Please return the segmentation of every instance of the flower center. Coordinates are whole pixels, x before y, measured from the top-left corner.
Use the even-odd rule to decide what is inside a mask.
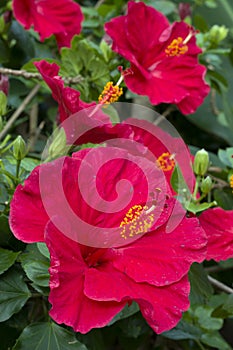
[[[175,166],[174,154],[170,154],[169,152],[164,152],[166,153],[161,153],[163,154],[159,156],[157,160],[157,164],[160,169],[164,171],[168,171],[172,170]]]
[[[174,39],[167,47],[165,50],[166,56],[171,57],[178,56],[178,57],[183,54],[185,54],[188,50],[188,46],[185,44],[188,42],[181,37],[177,37],[179,38]]]
[[[126,239],[129,238],[133,237],[136,235],[142,234],[147,232],[152,226],[154,222],[154,214],[150,212],[153,211],[155,207],[155,206],[152,205],[151,209],[146,206],[139,205],[135,205],[129,209],[124,218],[120,224],[120,228],[122,228],[121,233],[122,238]]]
[[[113,82],[109,82],[105,85],[104,89],[100,95],[98,101],[99,99],[100,104],[108,104],[116,102],[123,93],[123,89],[117,85],[113,85]]]

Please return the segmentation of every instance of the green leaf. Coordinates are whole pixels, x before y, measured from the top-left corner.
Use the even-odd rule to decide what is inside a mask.
[[[1,274],[11,267],[14,263],[16,259],[19,254],[19,252],[14,252],[6,249],[0,248],[0,274]]]
[[[96,45],[85,39],[83,39],[79,36],[75,36],[72,41],[71,48],[62,48],[61,53],[62,64],[61,67],[61,74],[73,77],[77,76],[81,74],[85,76],[85,81],[81,81],[76,87],[80,90],[82,99],[91,101],[92,100],[96,100],[106,83],[110,80],[109,69],[105,61],[105,57],[100,48]]]
[[[18,271],[11,269],[2,276],[0,282],[0,322],[7,320],[15,313],[19,312],[25,304],[28,299],[31,295],[28,289],[26,284],[23,280],[23,276]]]
[[[155,8],[157,10],[161,12],[165,15],[168,15],[175,11],[176,7],[175,4],[171,1],[166,0],[162,1],[158,0],[147,0],[146,3],[151,6]]]
[[[49,286],[49,275],[48,270],[49,266],[49,262],[33,262],[23,265],[23,268],[28,278],[36,284],[40,286],[46,287]]]
[[[41,254],[47,258],[50,259],[50,254],[48,249],[45,243],[39,242],[38,244],[37,242],[37,247]]]
[[[221,328],[223,324],[223,319],[214,317],[211,316],[214,309],[206,305],[203,306],[200,306],[196,308],[194,313],[195,317],[197,317],[198,322],[201,327],[208,331],[213,331],[221,329]]]
[[[7,98],[3,91],[0,91],[0,116],[1,116],[5,115],[7,108]]]
[[[189,272],[189,278],[191,285],[191,289],[190,300],[192,305],[197,305],[202,304],[207,302],[207,301],[213,293],[213,289],[209,281],[208,280],[207,275],[205,271],[202,266],[196,263],[194,263],[191,267],[191,268]]]
[[[232,189],[228,188],[223,188],[225,189],[215,189],[213,195],[214,195],[214,199],[218,204],[220,206],[224,209],[227,210],[231,210],[233,207],[233,202]]]
[[[32,245],[28,245],[24,253],[21,254],[20,259],[23,268],[28,278],[32,281],[37,285],[44,287],[47,287],[49,284],[49,274],[48,270],[49,266],[49,259],[45,257],[45,256],[41,254],[37,246],[37,244],[30,244]]]
[[[217,203],[214,204],[213,202],[211,203],[207,203],[207,202],[205,203],[200,203],[202,204],[195,203],[197,204],[193,203],[189,203],[185,206],[188,211],[195,214],[208,209],[212,207]]]
[[[186,194],[189,195],[190,195],[190,191],[186,182],[180,169],[178,165],[176,165],[173,171],[171,178],[171,183],[172,187],[176,193],[181,194],[182,194],[183,191],[186,191]]]
[[[10,240],[14,239],[10,229],[9,226],[8,217],[6,215],[2,214],[0,216],[0,225],[1,229],[0,240],[0,245],[4,247],[8,247],[9,245]]]
[[[233,158],[231,157],[229,157],[229,155],[226,150],[219,149],[218,152],[218,156],[222,163],[226,165],[226,166],[233,167]],[[233,148],[231,147],[232,148],[228,148],[232,150]]]
[[[199,339],[202,333],[200,329],[194,325],[185,321],[186,320],[181,320],[177,326],[173,329],[167,332],[162,333],[162,337],[163,336],[169,339],[178,340],[192,339],[195,340]]]
[[[208,345],[216,349],[216,348],[220,350],[232,350],[232,349],[221,336],[218,332],[213,333],[213,332],[209,333],[206,333],[201,336],[201,340],[203,343]]]
[[[200,128],[200,133],[201,135],[203,129],[207,134],[212,134],[221,138],[227,142],[231,145],[233,145],[233,136],[232,132],[228,127],[221,125],[215,115],[212,113],[210,108],[211,104],[210,100],[210,96],[207,96],[203,103],[193,115],[192,113],[192,117],[188,116],[184,116],[188,119],[188,121],[194,124]]]
[[[12,350],[27,350],[31,349],[36,350],[82,350],[87,350],[86,346],[80,343],[71,332],[59,326],[52,322],[48,322],[44,323],[36,323],[28,326],[24,330],[18,339]]]
[[[227,311],[228,313],[233,314],[233,295],[231,295],[233,294],[229,295],[223,306],[223,309]]]
[[[135,302],[133,302],[130,306],[126,305],[123,310],[116,315],[108,324],[108,326],[110,326],[116,322],[120,320],[124,319],[138,312],[139,311],[139,307],[137,303]]]

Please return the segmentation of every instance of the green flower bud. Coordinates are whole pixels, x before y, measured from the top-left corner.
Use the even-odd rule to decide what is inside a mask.
[[[209,34],[209,38],[210,42],[211,42],[217,45],[223,40],[225,39],[227,35],[229,30],[224,26],[215,25],[213,26],[212,26],[208,34]]]
[[[208,152],[203,149],[202,149],[198,151],[195,156],[194,161],[193,167],[195,174],[200,176],[204,176],[208,169],[209,165],[209,157]]]
[[[201,185],[201,189],[202,193],[207,194],[211,191],[212,186],[213,182],[212,184],[212,178],[211,180],[210,176],[207,176],[206,178],[202,180]]]
[[[65,154],[67,149],[66,144],[66,136],[65,132],[63,128],[55,130],[53,137],[54,136],[53,140],[50,146],[49,145],[49,149],[48,153],[50,158],[53,158],[57,156],[63,155]]]
[[[25,158],[27,152],[26,145],[26,144],[22,137],[19,135],[16,139],[13,145],[13,155],[16,160],[20,161]]]

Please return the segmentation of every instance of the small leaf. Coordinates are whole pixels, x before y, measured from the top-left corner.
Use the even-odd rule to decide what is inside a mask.
[[[49,284],[49,274],[48,270],[49,266],[49,259],[42,255],[38,249],[36,244],[32,244],[28,245],[24,253],[21,254],[20,259],[23,268],[28,278],[36,284],[43,287],[47,287]]]
[[[22,333],[18,339],[12,350],[26,350],[30,349],[37,350],[46,350],[44,349],[53,350],[87,350],[86,346],[80,343],[71,332],[59,326],[52,322],[47,322],[45,323],[37,323],[30,325],[24,329]]]
[[[181,194],[182,194],[182,191],[185,190],[187,195],[189,196],[190,194],[190,190],[184,178],[179,166],[177,165],[176,165],[173,171],[171,178],[171,183],[172,187],[176,193]]]
[[[162,1],[158,0],[152,0],[154,1],[149,0],[148,2],[147,0],[147,4],[153,7],[157,10],[161,12],[165,15],[168,15],[175,11],[176,7],[174,3],[171,1],[166,0]]]
[[[208,280],[207,275],[205,271],[202,266],[196,263],[194,263],[191,268],[189,272],[189,278],[191,285],[191,289],[190,300],[192,305],[201,304],[206,303],[206,302],[210,297],[213,293],[213,289],[209,281]]]
[[[213,202],[210,203],[200,203],[202,204],[189,203],[186,205],[186,209],[190,212],[195,214],[202,211],[206,210],[214,206],[215,205],[217,204]]]
[[[216,349],[216,348],[220,350],[230,350],[232,349],[221,336],[218,332],[212,332],[210,333],[206,333],[201,336],[201,340],[203,343],[208,345]]]
[[[197,327],[189,323],[184,320],[181,320],[177,326],[173,329],[167,332],[165,332],[161,335],[169,339],[178,340],[192,339],[195,340],[199,339],[201,335],[201,330]]]
[[[226,189],[215,189],[213,195],[214,195],[214,199],[218,204],[220,206],[224,209],[227,210],[231,210],[233,207],[233,202],[232,189],[228,188],[224,188]]]
[[[223,309],[227,311],[228,313],[233,314],[233,295],[231,295],[233,294],[229,295],[223,306]]]
[[[6,249],[0,248],[0,274],[1,274],[11,267],[14,263],[16,259],[19,254],[19,252],[14,252]]]
[[[0,322],[7,320],[15,313],[16,313],[22,309],[28,299],[31,295],[28,289],[26,284],[23,280],[23,276],[19,274],[19,272],[15,270],[11,269],[2,276],[0,282]]]
[[[232,168],[233,166],[233,148],[231,147],[225,150],[219,149],[218,154],[219,158],[223,164]]]
[[[204,329],[208,331],[213,331],[221,329],[221,328],[223,324],[223,319],[214,317],[212,317],[213,308],[210,307],[205,305],[206,306],[200,306],[196,308],[194,313],[195,317],[197,317],[199,325]]]
[[[37,247],[41,254],[47,258],[50,259],[50,254],[48,249],[45,243],[39,242],[38,244],[37,242]]]
[[[137,303],[133,302],[130,306],[126,305],[123,310],[116,315],[108,324],[108,326],[109,326],[120,320],[124,319],[138,312],[139,311],[139,307]]]

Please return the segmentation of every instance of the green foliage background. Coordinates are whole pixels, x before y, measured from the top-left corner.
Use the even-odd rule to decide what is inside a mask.
[[[9,74],[10,88],[8,98],[0,92],[0,130],[1,134],[0,153],[0,297],[0,334],[2,350],[70,350],[129,350],[212,349],[227,350],[233,348],[233,295],[231,291],[212,284],[209,275],[231,289],[233,280],[233,258],[218,264],[211,262],[200,265],[194,264],[190,270],[191,290],[191,306],[175,329],[158,336],[152,332],[138,311],[138,306],[134,303],[125,309],[105,328],[92,331],[86,335],[76,334],[71,328],[56,325],[48,316],[49,305],[47,298],[49,292],[48,283],[49,254],[44,243],[27,245],[16,240],[11,233],[8,222],[9,204],[16,186],[24,180],[35,166],[40,163],[41,153],[56,124],[57,106],[45,84],[39,79],[39,75],[27,79],[25,74]],[[192,6],[192,16],[185,19],[199,30],[198,43],[204,50],[199,60],[208,67],[207,80],[212,88],[209,96],[195,114],[188,116],[181,115],[179,111],[164,104],[154,107],[160,113],[169,113],[167,117],[188,144],[193,152],[203,147],[209,151],[211,162],[209,173],[215,181],[210,197],[226,210],[233,209],[233,199],[232,190],[229,185],[229,179],[233,172],[233,81],[232,67],[233,63],[233,4],[231,0],[191,0],[186,2]],[[54,38],[47,39],[44,43],[40,43],[38,35],[33,30],[25,31],[13,18],[6,24],[2,15],[12,7],[10,2],[0,1],[0,67],[32,73],[38,73],[31,62],[44,58],[61,66],[60,73],[72,87],[80,90],[82,99],[87,102],[97,100],[106,82],[110,80],[116,81],[119,74],[117,69],[119,65],[127,66],[126,62],[115,54],[102,39],[104,34],[103,25],[111,18],[124,13],[127,4],[125,0],[111,0],[99,1],[83,0],[78,2],[82,7],[85,18],[82,35],[74,37],[71,48],[63,48],[59,55]],[[154,7],[165,14],[171,21],[179,20],[178,11],[179,0],[144,0],[145,3]],[[22,135],[27,144],[25,149],[28,154],[20,162],[16,155],[15,143],[18,135]],[[20,107],[28,95],[38,85],[32,99],[24,106],[23,110],[5,134],[7,122]],[[135,96],[124,87],[123,101],[148,104],[147,99]],[[67,151],[64,145],[52,157],[57,157]]]

